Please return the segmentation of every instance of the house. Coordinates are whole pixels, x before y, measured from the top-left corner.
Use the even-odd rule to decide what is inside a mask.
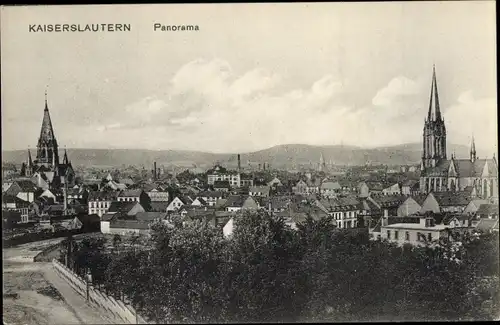
[[[465,193],[461,192],[430,192],[427,196],[422,205],[421,212],[422,214],[429,211],[436,213],[449,212],[453,212],[462,213],[466,206],[470,203],[471,199],[470,196]]]
[[[169,211],[174,211],[179,210],[182,206],[191,204],[194,201],[188,196],[179,196],[177,197],[176,197],[171,201],[166,210]]]
[[[363,181],[358,184],[358,194],[360,198],[365,198],[369,196],[370,192],[370,190],[366,182]]]
[[[208,206],[207,202],[202,198],[196,197],[198,198],[195,198],[191,204],[191,206],[196,206],[201,207]]]
[[[409,196],[411,195],[415,195],[419,194],[420,190],[420,185],[418,180],[413,180],[409,179],[411,180],[406,180],[406,181],[402,183],[401,190],[401,194]]]
[[[379,209],[384,210],[388,210],[389,215],[397,215],[397,211],[401,204],[408,198],[403,195],[371,195],[371,193],[367,199],[376,205]]]
[[[274,177],[271,181],[267,183],[267,186],[272,187],[279,187],[283,186],[282,182],[276,177]]]
[[[232,195],[228,197],[226,202],[224,206],[225,207],[225,211],[230,212],[237,212],[241,210],[255,210],[259,208],[257,201],[256,201],[250,196],[234,195]]]
[[[10,186],[5,192],[5,194],[12,195],[17,197],[25,201],[32,202],[35,200],[36,194],[38,190],[37,186],[29,180],[14,180]]]
[[[107,181],[104,186],[106,188],[108,188],[112,190],[119,191],[125,190],[127,187],[127,185],[125,184],[119,183],[111,179],[112,180],[107,180]]]
[[[146,211],[142,205],[138,202],[129,202],[119,201],[115,201],[113,202],[112,202],[106,214],[112,213],[119,213],[124,214],[129,217],[133,217],[134,216],[138,213]]]
[[[152,223],[158,221],[164,220],[166,218],[167,214],[166,212],[139,212],[135,215],[135,219],[142,222],[147,222]]]
[[[411,195],[413,196],[408,196],[398,208],[397,211],[397,216],[408,216],[417,214],[420,212],[422,205],[426,198],[426,195]]]
[[[82,187],[78,187],[76,188],[68,189],[67,194],[67,199],[69,204],[75,203],[88,204],[88,200],[89,192],[86,188]]]
[[[64,215],[57,215],[56,216],[52,215],[42,216],[42,217],[39,223],[40,227],[47,229],[51,229],[52,231],[63,230],[73,230],[80,229],[83,224],[78,218],[75,214],[70,214]]]
[[[149,208],[151,200],[149,196],[141,189],[134,189],[130,190],[126,190],[120,191],[117,197],[117,201],[122,202],[138,202],[145,208]]]
[[[169,194],[167,190],[162,186],[158,184],[150,183],[146,183],[141,186],[140,186],[145,193],[147,194],[151,201],[152,202],[168,202],[169,200]]]
[[[499,222],[498,218],[494,219],[491,219],[481,218],[477,224],[476,229],[480,230],[480,231],[488,233],[493,232],[498,232],[499,230]]]
[[[208,185],[213,185],[217,181],[228,181],[230,186],[235,187],[241,187],[241,176],[239,172],[229,171],[225,168],[219,165],[215,165],[217,166],[207,171],[207,181]]]
[[[225,238],[229,238],[232,236],[234,229],[234,217],[231,217],[223,227],[223,234]]]
[[[254,181],[252,175],[242,174],[240,176],[240,184],[243,188],[244,187],[254,186]]]
[[[107,212],[111,205],[117,198],[117,192],[109,192],[93,191],[89,193],[88,200],[88,214],[97,214],[100,218]]]
[[[250,196],[256,196],[265,197],[269,197],[270,189],[270,187],[268,186],[251,186],[248,191]]]
[[[432,242],[437,241],[441,238],[447,237],[447,230],[449,226],[442,224],[435,224],[433,218],[427,217],[421,217],[419,223],[405,223],[387,224],[387,218],[381,218],[380,233],[380,239],[385,239],[396,244],[401,245],[408,244],[416,246],[422,246]]]
[[[150,230],[150,223],[137,220],[117,219],[113,219],[109,225],[109,234],[117,234],[121,236],[128,236],[136,234],[149,234]]]
[[[309,179],[309,177],[306,181],[306,186],[307,184],[306,190],[306,194],[313,194],[320,193],[321,179],[316,178],[316,179],[313,178]]]
[[[357,227],[358,221],[358,216],[360,211],[359,204],[360,203],[356,198],[350,197],[339,197],[332,199],[326,199],[316,200],[315,204],[325,212],[332,216],[337,227],[338,228],[353,228]]]
[[[170,203],[169,202],[161,201],[152,201],[150,204],[151,208],[151,212],[166,212],[168,207]]]
[[[231,188],[230,183],[229,181],[225,180],[219,181],[221,180],[218,180],[214,182],[213,187],[215,191],[228,192],[229,192],[230,188]]]
[[[385,195],[395,195],[402,194],[402,191],[399,183],[395,183],[388,186],[385,186],[382,190],[382,194]]]
[[[12,182],[4,182],[2,185],[2,193],[4,193],[12,184]]]
[[[31,221],[29,217],[29,212],[30,202],[24,200],[16,196],[11,195],[7,194],[2,194],[2,211],[12,211],[20,213],[20,223],[27,223]]]
[[[479,208],[476,213],[476,216],[483,219],[498,219],[499,213],[499,205],[497,204],[481,204]]]
[[[462,213],[464,215],[472,216],[477,214],[476,213],[479,209],[479,207],[483,204],[488,204],[489,202],[488,200],[482,199],[472,199],[469,203],[464,209]]]
[[[206,202],[208,206],[215,206],[218,201],[224,198],[225,194],[223,192],[219,191],[207,191],[203,192],[199,192],[197,197],[202,199]]]
[[[109,234],[110,232],[110,223],[114,220],[121,218],[125,218],[126,214],[120,212],[117,212],[113,213],[106,213],[101,216],[100,223],[100,229],[102,233]]]
[[[307,184],[305,181],[301,180],[300,179],[292,189],[292,192],[297,195],[304,195],[308,194],[307,189]]]
[[[326,198],[331,197],[331,198],[335,197],[340,194],[342,188],[338,182],[326,181],[321,184],[320,189],[321,195]]]

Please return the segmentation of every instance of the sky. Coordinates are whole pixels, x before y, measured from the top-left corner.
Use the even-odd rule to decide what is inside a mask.
[[[497,149],[496,50],[495,6],[494,1],[436,2],[221,4],[127,5],[1,7],[1,82],[2,146],[4,150],[34,148],[38,140],[44,107],[44,91],[48,91],[48,104],[56,137],[61,148],[123,148],[200,150],[210,152],[248,152],[281,144],[344,145],[372,147],[421,142],[423,125],[428,109],[433,63],[436,69],[441,108],[446,123],[448,143],[469,145],[473,134],[478,151],[491,156]],[[59,24],[119,23],[132,25],[129,32],[51,33],[29,33],[29,24]],[[199,31],[153,31],[154,23],[169,25],[198,25]]]

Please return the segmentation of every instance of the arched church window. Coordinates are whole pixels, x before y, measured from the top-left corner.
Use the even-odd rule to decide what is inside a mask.
[[[451,180],[450,191],[455,191],[456,183],[455,185],[455,180],[453,179]]]
[[[487,180],[484,180],[483,183],[483,191],[482,193],[483,197],[487,197],[488,195],[488,184]]]
[[[490,189],[489,196],[493,196],[494,188],[494,183],[493,185],[494,181],[492,180],[490,180]]]

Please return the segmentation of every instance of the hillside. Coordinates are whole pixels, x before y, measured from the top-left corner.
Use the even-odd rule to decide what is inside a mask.
[[[337,165],[360,165],[370,162],[374,164],[415,164],[420,161],[421,151],[421,144],[413,143],[389,147],[369,148],[363,148],[348,146],[315,146],[298,144],[282,145],[254,152],[241,154],[241,162],[244,167],[249,161],[253,164],[268,163],[273,167],[280,167],[309,164],[317,164],[322,153],[326,163],[332,162]],[[191,167],[195,165],[202,167],[207,167],[217,162],[230,166],[237,166],[237,154],[218,154],[193,151],[167,150],[156,151],[152,150],[130,149],[68,149],[68,154],[74,165],[91,166],[102,166],[143,165],[149,168],[155,160],[158,166],[165,165],[175,165],[185,167]],[[26,160],[27,154],[26,150],[2,151],[2,162],[10,162],[19,164]],[[463,145],[450,145],[449,152],[456,152],[457,157],[468,157],[468,147]]]

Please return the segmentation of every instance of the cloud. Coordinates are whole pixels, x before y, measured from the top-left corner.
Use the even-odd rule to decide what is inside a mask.
[[[420,90],[419,84],[414,81],[403,76],[398,77],[394,78],[389,82],[387,86],[378,91],[371,103],[376,106],[386,106],[391,104],[405,96],[407,96],[419,94]]]
[[[478,151],[483,150],[484,153],[491,157],[492,153],[498,151],[497,134],[497,105],[496,98],[474,98],[472,91],[466,91],[458,96],[457,103],[447,108],[444,114],[447,130],[448,138],[448,142],[468,144],[471,140],[472,135],[474,135],[475,140]]]
[[[243,152],[261,149],[275,145],[288,143],[327,144],[351,144],[363,146],[378,146],[420,141],[424,119],[427,111],[427,94],[419,83],[404,77],[395,77],[374,96],[372,105],[355,109],[347,102],[338,102],[345,89],[335,76],[327,74],[304,88],[288,89],[282,83],[284,78],[262,68],[250,70],[237,75],[225,60],[210,60],[195,60],[181,67],[172,79],[164,97],[149,96],[127,106],[122,114],[106,125],[99,128],[100,132],[94,132],[95,137],[106,137],[107,141],[117,147],[131,146],[154,149],[165,148],[199,150],[218,152]],[[450,107],[442,107],[449,132],[448,141],[452,143],[467,143],[470,133],[475,130],[477,144],[496,133],[496,119],[492,117],[491,107],[497,107],[490,99],[474,99],[471,92],[466,92],[459,97],[458,102]],[[277,93],[277,88],[286,90]]]

